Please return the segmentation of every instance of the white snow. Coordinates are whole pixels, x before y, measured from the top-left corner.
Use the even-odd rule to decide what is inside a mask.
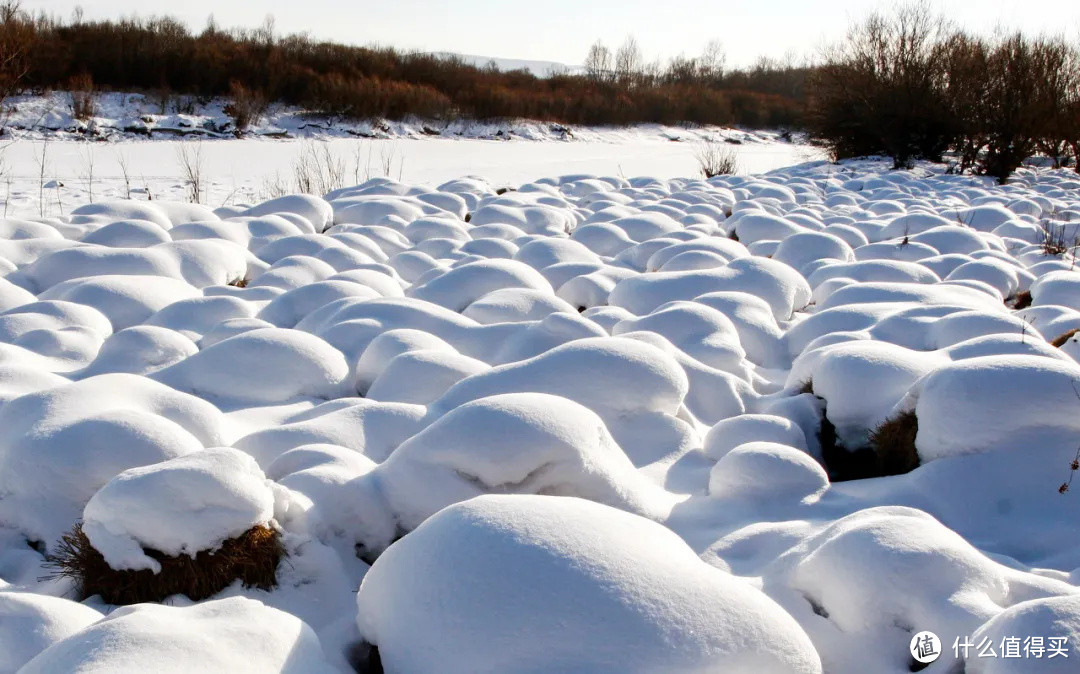
[[[393,671],[495,672],[555,668],[629,672],[713,670],[801,674],[822,671],[817,655],[800,627],[773,602],[750,585],[703,563],[674,533],[656,523],[590,502],[572,498],[484,496],[443,510],[381,557],[366,577],[357,596],[359,629],[364,638],[378,645],[384,666]],[[412,641],[418,632],[427,635],[424,649],[415,648]]]
[[[1004,186],[927,164],[896,172],[882,159],[792,165],[799,148],[764,134],[742,134],[740,152],[782,168],[763,174],[690,178],[694,142],[737,133],[713,129],[574,130],[579,138],[551,141],[553,129],[507,122],[517,141],[471,139],[500,129],[460,128],[461,138],[412,139],[413,126],[393,125],[371,150],[398,143],[408,160],[400,178],[354,176],[323,196],[259,197],[251,181],[289,165],[297,140],[207,140],[202,147],[213,174],[241,165],[235,186],[212,177],[203,205],[174,202],[186,187],[170,175],[175,143],[157,140],[83,146],[61,141],[68,131],[16,130],[9,211],[0,226],[0,671],[127,671],[350,671],[375,646],[387,671],[700,671],[886,673],[909,671],[911,635],[931,629],[946,647],[930,673],[1040,671],[1021,661],[956,660],[949,647],[957,637],[1067,636],[1069,658],[1039,663],[1059,672],[1079,658],[1080,486],[1072,469],[1080,440],[1080,276],[1074,251],[1050,252],[1040,245],[1042,228],[1074,233],[1080,221],[1080,180],[1066,171],[1022,169]],[[147,550],[191,556],[261,524],[278,530],[287,553],[271,591],[232,586],[208,600],[121,608],[76,596],[77,584],[48,576],[47,556],[79,520],[94,547],[116,568],[156,570]],[[881,423],[899,418],[910,424],[918,466],[904,474],[845,481],[845,461],[865,459]],[[114,174],[93,187],[71,179],[85,149],[129,152],[139,192],[126,199]],[[44,133],[60,182],[40,210],[28,172]],[[355,148],[338,127],[318,132],[331,151]],[[116,100],[99,125],[105,135],[129,104]],[[294,118],[282,110],[256,128]]]
[[[73,673],[110,671],[121,672],[153,671],[167,673],[179,673],[199,670],[260,673],[271,671],[287,674],[322,674],[337,671],[327,663],[318,638],[307,625],[295,617],[251,599],[233,597],[185,607],[142,604],[118,609],[101,621],[49,647],[20,670],[28,674],[63,671]]]
[[[274,490],[252,457],[231,448],[214,448],[196,452],[157,464],[127,470],[114,477],[91,498],[83,512],[83,532],[112,568],[160,571],[160,564],[145,554],[143,548],[149,548],[170,556],[189,555],[217,548],[226,540],[240,535],[252,527],[269,523],[274,513]],[[170,522],[169,527],[162,527],[161,522]]]

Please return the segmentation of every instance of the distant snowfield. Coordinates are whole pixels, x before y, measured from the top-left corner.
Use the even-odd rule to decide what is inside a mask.
[[[522,672],[793,674],[903,674],[930,658],[929,674],[1066,674],[1080,661],[1080,482],[1072,484],[1080,432],[1080,277],[1073,242],[1080,242],[1080,178],[1073,172],[1023,169],[1005,186],[928,165],[895,172],[883,161],[805,162],[761,174],[695,178],[682,142],[402,140],[363,141],[403,149],[405,182],[380,176],[318,196],[292,194],[245,206],[179,203],[173,142],[49,143],[46,159],[69,168],[88,147],[103,154],[122,150],[155,199],[83,200],[64,173],[49,216],[0,219],[0,674],[104,671],[467,674]],[[251,180],[289,166],[297,141],[205,141],[206,171]],[[794,147],[765,140],[741,145],[744,161],[793,162]],[[73,578],[48,575],[67,541],[94,562]],[[22,203],[36,141],[24,139],[9,148]],[[188,566],[225,565],[246,539],[265,546],[196,584]]]
[[[7,215],[56,215],[91,199],[88,160],[94,161],[93,196],[94,200],[124,198],[128,195],[119,162],[126,160],[134,199],[186,200],[188,191],[176,154],[181,145],[201,154],[206,185],[202,203],[213,207],[256,202],[268,196],[270,185],[279,179],[292,180],[295,161],[309,143],[328,150],[343,162],[348,183],[360,182],[367,176],[382,176],[388,163],[391,178],[432,186],[465,175],[479,176],[497,185],[518,185],[549,175],[573,173],[671,177],[694,175],[699,169],[695,157],[696,141],[673,142],[654,133],[610,132],[605,140],[545,141],[420,138],[293,140],[254,139],[118,141],[114,142],[52,141],[45,145],[47,189],[42,192],[40,166],[43,141],[22,139],[9,143],[3,153],[6,170],[0,181],[0,199],[7,201]],[[729,145],[738,155],[741,172],[762,172],[821,157],[820,150],[811,146],[777,142]]]
[[[578,173],[672,178],[700,173],[696,155],[703,143],[721,142],[739,156],[739,173],[759,173],[825,157],[820,149],[804,143],[783,141],[777,132],[714,127],[639,125],[628,127],[574,127],[524,120],[498,122],[409,120],[396,122],[311,119],[295,108],[275,106],[241,139],[233,138],[224,100],[217,99],[184,113],[175,112],[176,100],[164,107],[140,94],[101,94],[97,99],[98,116],[86,122],[72,119],[70,93],[56,92],[46,96],[14,97],[4,121],[4,139],[0,139],[0,195],[7,215],[60,215],[76,203],[113,198],[188,200],[191,192],[177,155],[180,149],[201,157],[203,187],[200,203],[213,207],[258,202],[274,194],[273,186],[293,182],[296,159],[311,150],[341,166],[342,186],[381,176],[431,186],[469,174],[499,185],[517,185],[551,175]]]

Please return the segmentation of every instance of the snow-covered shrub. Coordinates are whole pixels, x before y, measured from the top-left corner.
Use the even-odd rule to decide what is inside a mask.
[[[48,560],[56,575],[72,579],[81,598],[98,595],[109,604],[128,604],[162,600],[177,593],[196,601],[212,596],[238,580],[245,586],[269,589],[276,585],[276,569],[285,552],[274,520],[275,492],[252,458],[234,449],[206,449],[159,464],[128,470],[115,477],[91,498],[80,521],[61,541]]]

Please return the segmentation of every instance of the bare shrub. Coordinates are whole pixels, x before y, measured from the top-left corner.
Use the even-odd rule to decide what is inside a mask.
[[[33,58],[33,49],[38,39],[36,28],[21,8],[21,3],[17,0],[3,0],[0,4],[0,105],[11,96],[19,92],[23,86],[25,78],[30,74]]]
[[[70,532],[63,536],[56,552],[47,557],[47,566],[53,570],[52,577],[65,577],[75,582],[79,601],[98,594],[108,604],[123,605],[147,602],[160,602],[172,595],[182,594],[195,601],[207,598],[223,590],[239,579],[244,586],[268,590],[276,586],[276,568],[286,553],[278,532],[265,526],[257,526],[232,539],[228,539],[215,551],[200,551],[193,557],[185,554],[169,556],[155,550],[145,549],[145,553],[159,563],[161,568],[157,574],[150,570],[116,570],[109,566],[102,554],[93,547],[79,523]]]
[[[236,80],[231,80],[229,94],[230,102],[225,108],[225,112],[232,118],[236,135],[240,136],[245,132],[264,115],[268,107],[269,102],[263,93],[247,86]]]
[[[121,173],[125,189],[125,199],[131,200],[131,183],[129,167],[129,160],[127,154],[122,150],[117,150],[117,160]]]
[[[92,145],[87,145],[80,154],[83,171],[81,176],[87,188],[89,202],[93,204],[94,200],[95,162],[96,161]]]
[[[721,51],[714,44],[699,57],[674,59],[666,64],[646,59],[632,38],[611,52],[594,54],[589,74],[556,73],[549,77],[474,66],[458,58],[379,47],[363,47],[321,42],[304,35],[281,35],[270,22],[255,30],[225,30],[211,23],[203,31],[194,31],[176,18],[160,17],[68,22],[50,15],[22,12],[14,0],[7,0],[0,43],[0,63],[12,66],[0,74],[0,95],[8,83],[17,88],[62,89],[71,77],[85,70],[102,90],[159,92],[158,104],[187,94],[202,100],[233,95],[240,132],[257,119],[262,104],[249,105],[249,97],[299,106],[320,114],[343,114],[357,119],[445,116],[497,119],[521,117],[572,124],[619,124],[640,122],[729,124],[788,126],[801,124],[805,81],[810,68],[804,64],[771,63],[726,72]],[[247,92],[231,92],[233,79],[243,85]],[[4,61],[5,52],[16,57]]]
[[[176,156],[187,191],[188,200],[192,203],[202,204],[204,196],[204,167],[201,144],[184,142],[177,145]]]
[[[36,162],[38,166],[39,188],[39,197],[38,201],[39,209],[39,215],[43,218],[46,214],[45,203],[45,193],[46,177],[49,166],[48,163],[48,155],[49,139],[47,135],[42,142],[40,154],[36,158]]]
[[[1025,290],[1018,293],[1017,294],[1011,308],[1015,310],[1021,310],[1032,306],[1033,298],[1030,290]]]
[[[86,121],[97,115],[97,98],[92,77],[87,73],[82,73],[70,79],[68,86],[71,92],[71,100],[72,116],[81,121]]]
[[[301,145],[301,150],[293,165],[296,191],[320,196],[345,186],[346,162],[334,152],[330,144],[307,141]]]
[[[732,175],[738,172],[738,157],[735,150],[720,143],[712,142],[706,142],[701,144],[695,152],[695,157],[702,173],[706,179],[721,175]]]
[[[1067,239],[1065,227],[1059,225],[1047,224],[1041,225],[1040,237],[1038,244],[1041,246],[1043,254],[1049,256],[1061,256],[1080,246],[1080,239],[1075,239],[1071,242]]]

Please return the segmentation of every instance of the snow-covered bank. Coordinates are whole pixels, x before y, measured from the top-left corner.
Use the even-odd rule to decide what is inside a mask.
[[[649,140],[688,141],[727,141],[733,143],[765,143],[780,140],[782,133],[711,126],[670,126],[655,124],[641,124],[628,127],[580,126],[520,119],[485,121],[466,119],[347,120],[339,117],[313,116],[301,108],[272,103],[244,132],[244,136],[285,139],[310,138],[347,138],[392,139],[439,137],[450,139],[619,142]],[[17,139],[90,139],[94,140],[155,139],[222,139],[235,137],[237,130],[228,111],[229,100],[220,98],[204,101],[188,96],[172,96],[164,100],[143,94],[125,93],[95,94],[94,113],[90,118],[78,119],[73,116],[72,93],[52,92],[45,95],[24,95],[7,98],[0,123],[6,137]]]
[[[0,671],[100,671],[167,657],[171,670],[462,672],[552,671],[897,674],[913,670],[912,637],[926,630],[940,638],[941,655],[923,672],[1067,672],[1080,660],[1080,483],[1070,486],[1080,438],[1080,276],[1072,243],[1080,238],[1080,180],[1072,172],[1023,170],[1006,186],[928,166],[897,173],[878,161],[791,165],[763,175],[701,179],[583,174],[556,162],[500,170],[553,172],[505,191],[480,178],[461,177],[425,186],[380,177],[323,195],[288,195],[249,207],[124,200],[81,205],[50,216],[0,221]],[[190,594],[124,609],[104,603],[108,583],[190,566]],[[1017,659],[980,660],[980,638],[1032,640]],[[435,140],[414,146],[535,148],[598,147],[590,144]],[[237,549],[252,530],[280,538],[286,560]],[[268,568],[277,585],[267,588],[213,555]],[[203,148],[282,146],[246,139],[208,143]],[[47,577],[59,554],[66,576]]]

